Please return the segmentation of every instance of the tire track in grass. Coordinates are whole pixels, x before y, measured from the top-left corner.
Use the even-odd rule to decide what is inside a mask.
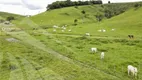
[[[0,53],[0,73],[1,73],[2,70],[1,69],[3,57],[3,53],[1,51]],[[1,77],[3,76],[0,75],[0,80],[1,80]]]
[[[21,59],[23,58],[20,59],[21,63],[22,64],[27,76],[27,80],[44,80],[35,69],[30,62],[29,62],[25,59]]]
[[[27,33],[23,31],[19,32],[7,32],[7,34],[9,34],[19,39],[24,42],[29,44],[37,48],[42,50],[55,56],[58,58],[68,62],[75,65],[80,65],[78,66],[82,65],[83,65],[83,64],[77,61],[74,62],[73,60],[65,56],[64,56],[57,52],[47,47],[45,46],[47,45],[45,45],[41,42],[33,37]],[[120,79],[120,78],[114,75],[110,74],[107,73],[96,68],[92,68],[95,70],[99,72],[101,72],[106,75],[110,76],[116,79]],[[86,66],[88,66],[87,64]]]
[[[19,32],[6,32],[11,35],[12,35],[12,36],[17,38],[24,42],[29,44],[37,48],[49,53],[59,58],[60,59],[65,60],[65,61],[73,63],[73,61],[67,57],[62,55],[55,51],[49,48],[44,44],[38,40],[27,33],[23,31]]]
[[[84,66],[88,68],[94,69],[97,70],[98,72],[103,72],[105,74],[109,75],[110,76],[114,77],[114,78],[122,79],[119,77],[117,76],[112,74],[110,74],[106,72],[94,67],[94,66],[91,66],[83,63],[76,60],[73,60],[69,58],[70,60],[72,60],[74,64],[74,63],[78,65]],[[46,36],[48,36],[53,34],[50,34],[44,30],[44,29],[42,34]],[[64,47],[68,50],[72,52],[75,52],[73,50],[64,45],[62,45]],[[56,40],[59,40],[54,37],[54,36],[51,36],[53,40],[56,42]],[[106,37],[94,37],[94,38],[106,38]],[[75,36],[75,37],[81,37],[81,36]],[[59,52],[58,54],[60,54]],[[74,35],[73,35],[74,36]],[[90,37],[91,38],[91,37]],[[93,37],[92,37],[93,38]],[[60,41],[59,42],[60,42]]]
[[[30,61],[33,66],[35,67],[36,65],[36,68],[42,68],[37,70],[39,73],[40,74],[41,74],[44,79],[45,80],[64,80],[64,78],[58,74],[56,73],[52,70],[47,67],[44,67],[44,68],[40,65],[37,63],[33,61]]]
[[[10,71],[9,66],[10,62],[8,58],[7,54],[3,53],[0,53],[1,59],[0,72],[0,80],[9,80],[10,75]]]
[[[0,52],[0,66],[1,66],[3,58],[3,54],[4,53]],[[0,67],[0,69],[1,69],[1,68]]]
[[[87,64],[85,64],[77,60],[73,60],[74,63],[78,65],[80,65],[86,67],[87,68],[95,69],[96,71],[104,73],[104,74],[106,74],[115,78],[121,79],[121,77],[117,76],[116,75],[110,74],[104,71],[103,71],[101,69],[96,68],[96,67]],[[48,36],[51,35],[51,37],[53,39],[53,41],[59,40],[58,39],[56,39],[56,37],[52,36],[52,34],[50,34],[49,33],[43,30],[44,33],[42,33],[43,35]],[[65,48],[73,53],[75,52],[71,48],[68,48],[67,46],[64,45],[62,45]],[[106,37],[95,37],[95,38],[106,38]],[[81,36],[75,36],[75,37],[81,37]],[[71,61],[72,59],[69,58]],[[60,54],[59,52],[58,54]],[[90,38],[92,38],[90,37]],[[74,35],[73,35],[74,36]],[[60,42],[60,41],[59,41]]]
[[[22,70],[19,64],[19,63],[12,54],[8,53],[6,54],[8,55],[10,62],[10,70],[11,68],[10,76],[9,80],[25,80],[24,77]]]

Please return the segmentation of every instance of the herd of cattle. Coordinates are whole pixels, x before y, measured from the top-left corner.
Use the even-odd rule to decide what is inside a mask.
[[[136,77],[138,72],[137,68],[131,65],[128,65],[127,69],[128,73],[128,77],[130,74],[134,77]],[[105,52],[101,52],[100,57],[100,58],[102,61],[105,57]],[[91,52],[93,53],[97,53],[97,48],[91,48]],[[63,33],[66,29],[66,27],[68,25],[66,25],[62,27],[61,28]],[[56,32],[56,29],[59,28],[58,26],[54,25],[53,28],[54,28],[53,32]],[[134,37],[134,35],[128,35],[128,38],[133,39]],[[98,30],[98,32],[106,32],[106,30],[104,29],[100,29],[102,30]],[[90,36],[90,33],[86,32],[88,33],[85,33],[86,36]],[[73,30],[70,29],[67,31],[71,32]],[[115,31],[115,29],[111,29],[111,31]]]
[[[131,65],[128,65],[127,69],[128,73],[128,77],[130,74],[134,77],[136,77],[138,72],[137,68]],[[3,31],[10,31],[21,30],[19,28],[2,28]],[[101,52],[100,57],[100,58],[102,61],[105,57],[105,52]],[[93,47],[95,48],[91,48],[91,52],[93,53],[97,53],[97,48]],[[59,28],[58,26],[54,25],[53,28],[54,28],[53,32],[56,32],[56,29]],[[62,32],[63,32],[67,29],[66,28],[67,25],[64,26],[60,28],[62,28]],[[129,38],[132,39],[134,38],[134,35],[128,35]],[[97,31],[101,32],[106,32],[106,30],[104,29],[100,30]],[[6,39],[9,41],[15,41],[15,39]],[[85,33],[86,36],[90,36],[90,33]],[[67,31],[71,32],[73,30],[70,29]],[[112,29],[113,32],[115,29]]]
[[[54,28],[53,31],[54,32],[58,31],[55,29],[61,28],[59,26],[55,25],[52,27]],[[65,31],[67,28],[66,29],[67,25],[65,25],[61,27],[62,30],[60,31],[64,32],[65,32]],[[98,32],[106,32],[106,30],[105,29],[102,29],[98,30]],[[134,37],[134,35],[128,35],[128,38],[133,39]],[[86,36],[90,36],[90,33],[86,32],[88,33],[85,33]],[[71,32],[73,30],[70,29],[67,31]],[[111,31],[115,31],[115,29],[111,29]]]
[[[138,70],[137,69],[137,68],[131,65],[128,65],[127,69],[128,73],[128,76],[132,75],[133,77],[137,77]],[[100,58],[102,61],[105,57],[105,53],[103,52],[101,52],[100,57]],[[97,53],[97,48],[91,48],[91,52],[93,53]]]

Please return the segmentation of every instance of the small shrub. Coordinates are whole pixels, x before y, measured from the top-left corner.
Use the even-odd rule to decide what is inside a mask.
[[[10,70],[14,70],[17,69],[16,65],[12,64],[10,64],[9,67]]]
[[[78,9],[78,6],[73,7],[77,9]]]
[[[10,16],[5,19],[8,21],[14,20],[16,19],[12,16]]]
[[[16,57],[16,59],[20,59],[20,57]]]
[[[79,49],[83,49],[83,46],[80,45],[75,48]]]
[[[78,21],[76,18],[74,21],[74,25],[76,26]]]
[[[85,36],[83,36],[78,39],[82,40],[87,39],[87,37]]]
[[[41,67],[36,67],[35,70],[39,70],[43,68]]]

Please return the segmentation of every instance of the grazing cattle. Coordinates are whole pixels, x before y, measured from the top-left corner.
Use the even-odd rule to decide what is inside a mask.
[[[66,27],[64,26],[60,27],[63,29]]]
[[[66,30],[65,26],[63,29]]]
[[[132,39],[135,37],[132,35],[128,35],[129,38]]]
[[[107,31],[103,29],[102,32],[106,32]]]
[[[90,36],[90,33],[86,33],[86,36]]]
[[[67,31],[71,32],[71,28],[70,30]]]
[[[98,30],[98,32],[102,32],[102,30]]]
[[[54,29],[53,32],[56,32],[56,29]]]
[[[115,31],[115,29],[112,29],[112,31]]]
[[[58,26],[54,25],[53,28],[58,28]]]
[[[91,48],[91,52],[95,52],[96,53],[97,52],[97,48]]]
[[[101,59],[105,59],[104,58],[105,53],[103,51],[101,54]]]
[[[137,72],[138,72],[137,68],[131,65],[128,65],[127,69],[128,67],[128,76],[130,76],[130,72],[134,78],[135,77],[137,76]]]

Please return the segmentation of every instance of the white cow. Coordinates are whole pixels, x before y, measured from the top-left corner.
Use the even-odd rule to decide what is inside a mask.
[[[104,59],[105,53],[103,51],[101,54],[101,59]]]
[[[66,30],[65,26],[63,29]]]
[[[56,32],[56,29],[54,29],[53,32]]]
[[[61,31],[64,32],[64,30]]]
[[[96,53],[97,52],[97,48],[91,48],[91,51]]]
[[[58,26],[54,25],[53,28],[58,28]]]
[[[106,32],[107,31],[103,29],[102,32]]]
[[[71,28],[70,30],[67,31],[71,32]]]
[[[115,29],[112,29],[113,32]]]
[[[135,77],[137,76],[137,72],[138,72],[137,68],[131,65],[128,65],[127,69],[128,67],[128,76],[129,76],[131,72],[132,76],[136,76]]]
[[[60,27],[63,29],[66,27],[64,26]]]
[[[86,36],[90,36],[90,33],[86,33]]]
[[[102,32],[102,30],[98,30],[98,32]]]

